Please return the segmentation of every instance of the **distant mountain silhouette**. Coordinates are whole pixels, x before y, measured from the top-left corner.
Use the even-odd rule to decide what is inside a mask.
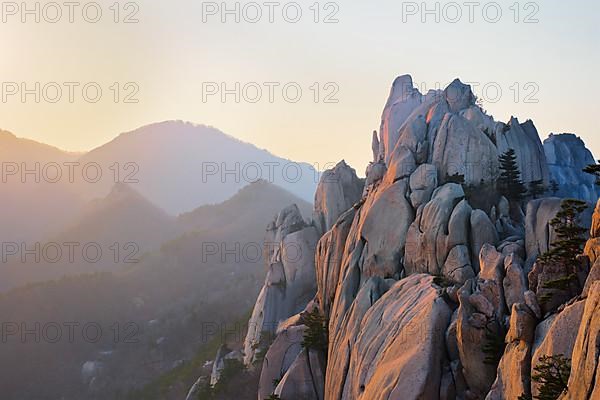
[[[148,199],[172,215],[190,211],[201,205],[219,203],[231,197],[242,187],[254,181],[263,179],[282,187],[304,200],[311,202],[319,177],[309,164],[292,162],[274,155],[251,144],[243,142],[211,127],[178,121],[169,121],[145,126],[131,132],[122,134],[110,142],[87,153],[79,161],[84,165],[95,162],[103,166],[103,171],[110,171],[110,179],[104,179],[94,184],[84,184],[84,192],[96,196],[106,195],[114,181],[114,170],[119,169],[119,179],[128,183]],[[114,168],[115,163],[119,164],[119,168]]]
[[[150,202],[128,185],[123,183],[117,183],[105,198],[94,200],[86,205],[81,214],[69,227],[51,239],[59,243],[76,241],[84,243],[95,242],[102,244],[105,249],[117,242],[121,248],[130,242],[138,247],[140,253],[149,250],[174,236],[178,230],[175,225],[176,219],[165,212]]]
[[[44,168],[53,163],[63,166],[65,162],[73,162],[82,154],[66,152],[54,147],[26,139],[18,138],[10,132],[0,131],[0,163],[1,168],[0,181],[0,242],[19,242],[25,240],[37,240],[64,224],[84,202],[75,186],[68,183],[68,177],[54,184],[49,180],[54,179],[56,169],[47,168],[44,173]],[[39,174],[24,172],[37,170],[38,167]],[[43,179],[44,174],[51,179]]]
[[[0,201],[0,241],[5,242],[28,242],[42,240],[75,224],[89,202],[106,197],[117,182],[125,183],[153,204],[172,216],[191,211],[202,205],[221,203],[235,194],[238,190],[254,181],[264,179],[311,203],[319,176],[310,165],[289,161],[234,138],[214,128],[180,121],[169,121],[149,125],[128,133],[123,133],[110,142],[87,153],[72,153],[28,139],[19,138],[11,133],[0,130],[0,161],[5,172],[16,167],[16,171],[7,175],[0,183],[1,192]],[[38,177],[30,173],[21,176],[25,170],[34,170],[38,164]],[[60,179],[56,182],[51,181],[56,175],[55,165],[59,165]],[[71,171],[67,163],[76,163]]]

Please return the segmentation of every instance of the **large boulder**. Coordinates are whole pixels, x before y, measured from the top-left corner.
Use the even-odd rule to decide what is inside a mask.
[[[408,188],[408,179],[404,179],[387,186],[381,186],[370,196],[361,209],[360,235],[365,242],[365,248],[363,252],[361,269],[363,282],[371,276],[393,277],[398,276],[402,268],[401,259],[404,253],[407,233],[410,226],[414,219],[413,210],[407,198]]]
[[[593,176],[583,172],[582,169],[591,164],[597,163],[592,154],[586,147],[583,141],[575,134],[551,134],[544,142],[544,149],[549,166],[551,182],[556,183],[558,190],[554,195],[563,198],[575,198],[594,203],[598,200],[600,193],[595,184],[595,180]]]
[[[433,193],[438,184],[437,170],[434,165],[428,164],[422,164],[414,171],[410,177],[410,188],[411,192],[410,197],[411,203],[414,209],[418,209],[421,205],[425,204],[430,200]]]
[[[321,233],[327,232],[334,224],[342,213],[349,209],[360,200],[363,190],[364,182],[357,177],[355,170],[350,167],[343,160],[332,169],[325,171],[322,175],[315,194],[314,210],[314,214],[313,218]]]
[[[557,287],[551,283],[556,282],[569,276],[570,271],[565,265],[558,263],[548,263],[536,262],[532,270],[528,275],[529,287],[536,295],[537,300],[544,314],[554,311],[561,305],[567,302],[578,294],[579,288],[575,282],[571,282],[564,285],[564,287]]]
[[[522,261],[515,253],[511,253],[504,261],[505,275],[503,282],[504,293],[508,309],[512,309],[513,305],[517,303],[526,303],[525,294],[528,290],[527,280],[522,267]]]
[[[448,176],[463,175],[467,185],[478,185],[493,182],[498,174],[498,152],[492,141],[469,121],[460,115],[454,114],[445,114],[434,143],[433,150],[432,163],[437,167],[441,181],[445,182]]]
[[[445,262],[442,271],[442,275],[452,281],[458,284],[464,284],[466,281],[475,277],[475,273],[471,264],[470,252],[468,247],[464,245],[457,245],[451,249]]]
[[[338,371],[327,375],[326,398],[330,399],[377,400],[405,399],[410,400],[438,398],[442,381],[442,367],[445,361],[445,347],[444,340],[445,332],[450,322],[452,311],[439,294],[439,288],[433,284],[433,277],[426,275],[414,275],[398,282],[368,309],[361,320],[348,324],[354,329],[355,343],[346,341],[336,341],[340,351],[350,355],[343,365],[335,360],[336,349],[330,349],[330,364],[335,363],[329,370]]]
[[[470,238],[472,261],[473,266],[476,271],[479,271],[480,267],[480,253],[482,248],[486,245],[496,246],[499,240],[497,232],[494,225],[486,213],[481,210],[477,209],[472,212],[470,219],[470,223],[471,227],[470,232]]]
[[[453,233],[449,231],[451,217],[455,208],[465,196],[461,185],[450,183],[436,189],[433,194],[432,199],[418,210],[416,219],[409,228],[407,238],[404,265],[407,274],[424,272],[436,275],[441,273],[450,250],[447,242],[449,237],[453,237]],[[456,234],[463,237],[464,231],[464,223],[457,221],[452,225],[461,231]],[[464,219],[468,216],[460,214]],[[457,245],[462,243],[453,243]]]

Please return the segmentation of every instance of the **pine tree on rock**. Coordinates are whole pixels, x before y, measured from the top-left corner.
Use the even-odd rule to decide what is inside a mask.
[[[600,185],[600,164],[590,164],[585,169],[584,167],[583,172],[593,175],[594,175],[595,179],[596,179],[595,183],[596,185]]]
[[[553,241],[551,250],[541,255],[537,260],[544,265],[550,265],[559,266],[563,271],[560,277],[545,282],[542,288],[552,290],[545,295],[541,302],[544,303],[548,301],[560,291],[569,293],[573,296],[577,295],[581,289],[578,285],[577,274],[581,265],[577,257],[582,251],[586,241],[585,236],[587,229],[579,225],[580,216],[588,207],[587,203],[579,200],[571,199],[566,199],[561,204],[561,208],[555,217],[551,220],[550,224],[553,228],[558,239],[554,242]]]
[[[529,183],[529,188],[528,195],[532,197],[533,199],[537,199],[541,197],[546,193],[547,189],[548,188],[544,186],[544,181],[542,180],[537,180]]]
[[[499,157],[500,167],[500,176],[497,182],[497,191],[513,203],[520,203],[524,198],[527,192],[527,190],[521,179],[521,173],[517,165],[515,149],[509,149]]]
[[[571,369],[571,360],[561,354],[552,356],[543,356],[539,361],[538,365],[534,366],[534,372],[532,375],[532,380],[540,384],[539,395],[535,396],[535,400],[557,400],[568,388],[567,384],[569,380]]]
[[[550,191],[551,191],[553,196],[557,196],[556,195],[560,189],[559,185],[558,184],[555,180],[552,180],[550,184]]]

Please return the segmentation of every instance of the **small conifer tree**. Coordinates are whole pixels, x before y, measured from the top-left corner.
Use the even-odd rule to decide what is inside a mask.
[[[521,173],[518,166],[514,149],[509,149],[499,157],[500,167],[500,176],[497,182],[497,188],[498,192],[510,201],[514,203],[518,203],[522,201],[527,193],[527,189],[521,179]]]

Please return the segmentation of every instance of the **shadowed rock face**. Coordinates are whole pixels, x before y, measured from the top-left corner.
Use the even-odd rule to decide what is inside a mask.
[[[268,270],[264,285],[257,299],[249,324],[248,332],[244,344],[244,363],[249,366],[256,359],[257,351],[265,351],[265,341],[274,334],[279,323],[300,312],[314,296],[316,291],[316,281],[314,261],[314,253],[319,236],[315,228],[306,224],[302,218],[298,208],[294,205],[283,210],[271,224],[268,229],[266,238],[267,248],[265,256]]]
[[[591,164],[595,164],[596,160],[580,138],[573,134],[551,134],[544,142],[544,149],[549,166],[550,172],[550,180],[558,184],[559,190],[553,195],[564,198],[568,197],[580,199],[588,202],[595,203],[600,195],[599,189],[594,184],[595,180],[593,176],[582,172],[582,169]]]
[[[509,149],[515,150],[517,161],[523,182],[528,183],[541,179],[546,186],[549,182],[550,176],[549,168],[547,162],[547,158],[537,130],[531,119],[522,124],[513,116],[506,127],[508,130],[503,129],[496,134],[496,141],[499,153],[503,153]]]
[[[290,368],[302,350],[301,342],[302,343],[305,327],[301,326],[294,326],[287,328],[280,332],[266,354],[264,360],[260,378],[258,394],[258,399],[266,399],[273,393],[276,387],[276,382],[281,379]]]
[[[533,313],[526,305],[519,303],[513,305],[510,322],[510,328],[506,338],[507,346],[498,368],[498,374],[496,380],[486,398],[488,400],[518,399],[521,395],[530,393],[530,370],[531,350],[534,337],[534,333],[536,321]]]

